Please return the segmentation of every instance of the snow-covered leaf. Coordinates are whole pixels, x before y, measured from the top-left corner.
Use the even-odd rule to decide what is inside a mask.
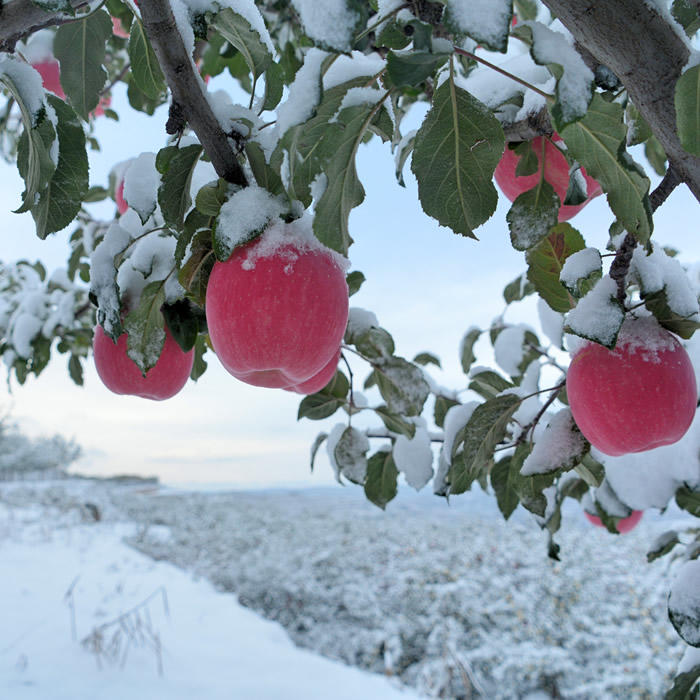
[[[461,494],[469,489],[472,483],[484,473],[493,459],[495,447],[505,438],[509,421],[521,402],[520,398],[512,394],[508,394],[491,399],[477,406],[466,425],[459,434],[452,449],[453,457],[448,476],[449,480],[449,494]],[[461,447],[461,454],[456,453]]]
[[[585,247],[585,243],[580,233],[569,224],[565,222],[554,226],[548,236],[535,248],[529,251],[527,255],[528,268],[527,275],[528,279],[534,286],[538,293],[554,311],[562,313],[569,311],[574,305],[574,301],[560,280],[560,275],[566,260],[569,256]]]
[[[109,14],[103,10],[98,10],[81,20],[61,25],[56,32],[53,45],[55,56],[61,67],[60,79],[62,88],[76,111],[86,122],[91,112],[97,107],[100,97],[100,92],[104,86],[108,75],[102,64],[105,59],[105,42],[112,34],[112,22]]]
[[[401,416],[391,412],[386,406],[381,405],[374,409],[374,410],[389,431],[412,438],[415,434],[416,427],[414,423],[404,420]]]
[[[472,230],[485,222],[495,210],[499,196],[493,184],[493,173],[503,153],[504,139],[502,127],[489,109],[456,84],[451,73],[449,78],[436,90],[431,108],[417,133],[411,167],[418,181],[419,197],[423,210],[456,233],[475,238]]]
[[[674,530],[669,530],[658,536],[647,553],[647,561],[651,562],[671,552],[675,545],[680,543],[678,536],[678,532]]]
[[[367,463],[367,471],[364,489],[367,499],[382,509],[396,496],[398,472],[391,451],[382,451],[376,453],[370,457]]]
[[[363,484],[365,480],[367,471],[367,463],[366,454],[370,448],[369,441],[366,434],[352,427],[346,427],[335,446],[333,452],[335,461],[341,474],[354,483]]]
[[[625,312],[617,297],[617,285],[608,275],[599,280],[593,289],[579,301],[578,306],[567,314],[565,330],[585,339],[591,340],[611,349],[614,347],[618,334],[624,320]]]
[[[376,382],[380,392],[391,412],[406,416],[420,415],[424,404],[430,392],[430,388],[424,377],[420,368],[401,358],[393,357],[375,367]]]
[[[392,336],[383,328],[373,326],[359,335],[350,334],[347,338],[349,342],[355,345],[357,349],[362,355],[371,360],[378,360],[391,357],[394,353],[395,347]],[[350,325],[347,330],[350,331]]]
[[[514,385],[499,374],[491,370],[485,369],[470,375],[471,380],[468,389],[477,393],[486,399],[493,398],[505,390],[513,387]]]
[[[560,273],[560,280],[573,295],[578,298],[585,296],[602,276],[602,262],[600,251],[595,248],[585,248],[571,254],[566,259]]]
[[[694,647],[700,647],[700,560],[692,560],[684,563],[680,568],[672,582],[668,600],[668,608],[669,618],[680,637],[688,644]]]
[[[445,22],[457,35],[466,35],[488,48],[497,51],[506,52],[513,11],[513,0],[446,0]]]
[[[596,93],[585,116],[572,124],[557,128],[565,142],[572,157],[584,167],[589,175],[597,180],[607,194],[607,199],[611,209],[621,222],[626,230],[634,235],[642,244],[647,241],[653,229],[652,215],[648,197],[649,181],[643,171],[624,149],[626,140],[626,128],[623,118],[623,109],[619,104],[607,102]]]
[[[695,491],[686,485],[679,488],[676,492],[675,496],[677,505],[682,509],[690,513],[690,514],[700,518],[700,490],[695,489]]]
[[[548,234],[551,228],[557,223],[560,200],[553,188],[546,180],[542,179],[535,187],[520,194],[514,201],[506,216],[510,232],[512,246],[517,250],[522,251],[528,250],[539,244]]]
[[[700,157],[700,110],[698,106],[700,102],[700,65],[696,65],[683,73],[676,83],[675,98],[675,105],[678,135],[682,146],[689,153]]]

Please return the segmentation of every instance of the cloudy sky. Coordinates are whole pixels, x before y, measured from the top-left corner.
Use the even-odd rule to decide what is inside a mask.
[[[342,414],[320,423],[295,420],[299,397],[286,392],[247,386],[227,374],[210,354],[208,372],[196,383],[190,382],[175,398],[161,403],[112,394],[103,387],[91,364],[87,368],[84,388],[76,387],[69,378],[64,357],[56,354],[50,367],[36,380],[30,378],[24,386],[3,384],[0,404],[28,434],[73,436],[85,451],[78,468],[88,474],[134,473],[156,475],[169,482],[225,482],[244,486],[325,484],[334,480],[325,455],[320,456],[315,474],[309,474],[308,450],[318,430],[329,430]],[[503,310],[502,287],[524,270],[523,255],[511,249],[505,217],[508,204],[503,198],[493,218],[477,231],[479,242],[454,235],[422,213],[415,182],[406,166],[406,189],[395,183],[393,157],[388,146],[377,142],[361,148],[357,167],[367,194],[365,202],[351,214],[352,267],[362,271],[368,280],[350,304],[375,311],[381,324],[395,336],[398,354],[410,358],[424,349],[436,353],[443,360],[443,371],[432,372],[440,383],[453,388],[465,388],[466,381],[459,368],[457,348],[462,335],[471,324],[485,327]],[[66,265],[68,230],[42,242],[35,235],[31,216],[9,213],[18,206],[23,185],[14,167],[0,162],[0,220],[2,261],[41,259],[49,269]],[[152,118],[131,112],[118,86],[113,104],[123,117],[118,123],[102,118],[95,124],[102,151],[91,155],[91,184],[106,184],[108,170],[116,162],[148,150],[157,151],[164,143],[165,109]],[[700,260],[697,222],[690,219],[695,202],[685,187],[671,195],[656,217],[655,239],[680,249],[684,261]],[[612,217],[602,197],[597,199],[571,221],[583,234],[589,245],[604,246]],[[506,320],[537,323],[532,300],[510,309]],[[480,364],[488,363],[491,356],[487,346],[481,346]],[[357,367],[359,385],[367,374],[365,367]],[[101,211],[104,217],[113,215],[111,204]]]

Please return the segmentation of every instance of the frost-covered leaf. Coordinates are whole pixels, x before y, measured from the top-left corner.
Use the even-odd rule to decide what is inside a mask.
[[[459,354],[461,366],[464,373],[468,375],[470,370],[470,368],[476,358],[473,349],[476,342],[481,335],[481,330],[475,327],[471,327],[467,331],[460,342],[459,349]]]
[[[560,280],[560,275],[566,260],[569,256],[585,247],[585,243],[580,233],[569,224],[564,222],[554,226],[548,236],[535,248],[529,251],[527,255],[528,268],[527,277],[539,294],[553,310],[562,313],[569,311],[576,304]]]
[[[426,51],[414,51],[407,53],[396,53],[390,50],[387,56],[387,75],[395,87],[418,86],[434,73],[437,69],[443,65],[450,56],[445,53],[434,53]]]
[[[56,32],[53,46],[54,54],[60,63],[61,69],[60,78],[62,87],[76,112],[87,122],[91,111],[97,107],[100,97],[100,92],[104,86],[108,75],[102,64],[105,59],[105,43],[112,34],[112,23],[110,15],[102,9],[90,14],[84,19],[61,25]]]
[[[381,405],[374,409],[374,410],[389,431],[411,438],[415,435],[416,428],[415,424],[390,411],[387,406]]]
[[[560,200],[553,188],[546,180],[542,179],[535,187],[520,194],[514,201],[506,216],[510,232],[512,246],[517,250],[524,251],[531,249],[543,240],[548,234],[551,228],[557,223]]]
[[[590,448],[575,422],[569,408],[563,408],[550,419],[545,429],[538,437],[531,452],[525,460],[520,472],[524,476],[532,476],[536,474],[544,474],[561,470],[565,471],[574,467]]]
[[[619,104],[607,102],[596,93],[585,116],[572,124],[557,128],[565,142],[571,156],[585,168],[588,174],[599,182],[606,193],[609,206],[628,232],[632,233],[640,242],[645,243],[654,229],[648,195],[649,181],[642,170],[625,151],[626,129],[623,119],[623,109]]]
[[[532,37],[531,55],[538,64],[547,66],[556,79],[556,100],[551,109],[558,130],[586,115],[592,97],[594,84],[594,74],[564,34],[553,30],[539,22],[530,22],[525,29],[530,30]]]
[[[318,434],[313,443],[310,450],[310,468],[313,473],[315,458],[318,450],[327,438],[329,434],[322,432]]]
[[[692,560],[684,563],[677,572],[676,576],[671,585],[668,601],[668,610],[669,618],[680,637],[688,644],[694,647],[700,647],[700,560]]]
[[[682,146],[689,153],[700,157],[700,65],[696,65],[683,73],[676,83],[675,96],[675,105],[678,135]]]
[[[396,496],[398,472],[391,451],[379,451],[370,457],[367,463],[367,471],[364,489],[367,499],[382,509]]]
[[[177,230],[181,228],[186,214],[191,205],[190,188],[193,173],[203,149],[198,143],[178,149],[169,160],[158,191],[158,200],[165,222]]]
[[[664,700],[696,700],[700,691],[700,663],[688,670],[680,673],[674,678],[674,682],[672,688],[664,695]]]
[[[513,13],[513,0],[446,0],[445,22],[457,35],[466,35],[488,48],[497,51],[505,52]]]
[[[130,62],[131,75],[141,92],[151,99],[158,99],[162,96],[166,89],[165,79],[154,51],[147,36],[142,22],[136,17],[131,25],[127,49]]]
[[[347,338],[348,342],[354,344],[357,350],[365,357],[371,360],[378,360],[391,357],[394,353],[395,347],[392,336],[383,328],[373,326],[358,336],[351,335]]]
[[[375,367],[375,375],[378,388],[390,411],[394,413],[406,416],[420,415],[424,404],[430,392],[430,388],[420,368],[399,357],[393,357]]]
[[[89,188],[88,161],[85,143],[85,133],[73,109],[56,96],[47,95],[48,101],[55,111],[57,117],[58,161],[47,187],[39,193],[39,197],[30,209],[36,225],[36,234],[43,240],[50,233],[59,231],[71,223],[80,210],[84,198]]]
[[[650,548],[647,553],[647,561],[651,562],[671,552],[675,545],[680,543],[678,536],[678,532],[674,530],[669,530],[658,536]]]
[[[578,336],[598,343],[610,349],[614,347],[620,328],[624,320],[625,312],[617,297],[617,285],[608,275],[599,280],[593,289],[579,301],[578,306],[567,314],[565,330]]]
[[[418,181],[419,196],[423,210],[456,233],[475,238],[472,230],[485,222],[495,211],[498,195],[493,183],[493,173],[503,153],[504,139],[502,127],[489,109],[466,91],[458,87],[450,74],[449,78],[436,90],[431,108],[417,133],[411,167]]]
[[[497,462],[492,468],[490,474],[491,484],[494,490],[499,508],[505,519],[507,520],[517,507],[520,501],[516,486],[518,480],[520,466],[514,462],[512,457],[509,456]]]
[[[467,491],[473,482],[485,473],[494,456],[494,449],[505,437],[508,424],[513,414],[521,404],[521,398],[511,394],[493,398],[477,406],[466,425],[462,430],[454,444],[452,463],[448,474],[450,494],[458,494]],[[457,449],[461,447],[461,454],[457,454]]]
[[[272,54],[260,34],[247,19],[230,8],[226,7],[215,15],[210,25],[217,31],[233,46],[238,50],[243,57],[255,80],[259,78],[266,70],[272,61]]]
[[[165,340],[164,319],[161,309],[165,301],[165,282],[161,280],[149,283],[143,290],[138,306],[127,314],[124,325],[128,334],[127,347],[127,354],[136,363],[143,375],[156,364],[162,351]]]
[[[365,480],[367,471],[367,463],[366,454],[370,448],[369,441],[366,434],[352,427],[346,427],[334,447],[333,455],[340,473],[354,483],[363,484]]]

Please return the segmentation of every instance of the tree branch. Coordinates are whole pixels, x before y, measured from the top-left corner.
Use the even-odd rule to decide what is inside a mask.
[[[682,181],[686,183],[696,198],[700,201],[700,158],[687,153],[681,146],[677,132],[674,99],[676,83],[689,57],[689,50],[674,28],[648,3],[642,0],[544,0],[544,4],[558,17],[578,42],[582,45],[602,64],[608,67],[619,79],[666,152],[670,163],[674,165]]]
[[[71,17],[63,13],[50,13],[41,9],[29,0],[13,0],[6,4],[0,3],[0,52],[6,52],[10,53],[14,51],[16,43],[29,33],[48,27],[67,23],[81,19],[81,16]],[[72,0],[71,4],[76,9],[89,6],[88,0]]]
[[[223,130],[215,116],[202,90],[201,83],[176,24],[168,0],[149,0],[140,4],[141,15],[145,30],[156,54],[172,95],[172,100],[180,106],[183,115],[196,134],[218,175],[229,182],[243,186],[249,184],[227,134]]]

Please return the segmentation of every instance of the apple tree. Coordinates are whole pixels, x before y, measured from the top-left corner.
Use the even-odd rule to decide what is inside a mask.
[[[686,187],[700,200],[700,55],[695,48],[700,16],[698,0],[289,0],[7,0],[0,5],[0,152],[16,165],[26,185],[16,212],[31,212],[40,239],[71,226],[67,268],[49,274],[39,262],[0,265],[0,353],[16,382],[41,373],[55,352],[67,355],[69,373],[78,385],[94,344],[99,373],[111,390],[163,400],[203,374],[215,353],[239,380],[305,393],[297,417],[312,420],[343,417],[312,445],[312,460],[324,442],[337,477],[362,486],[368,499],[382,508],[396,495],[399,473],[417,490],[429,484],[439,496],[456,497],[476,484],[494,494],[505,519],[522,503],[548,535],[550,557],[559,557],[555,539],[565,498],[577,499],[590,517],[614,533],[629,529],[633,511],[675,503],[700,518],[700,471],[694,425],[698,389],[683,345],[699,327],[698,280],[654,240],[654,214],[675,187]],[[524,272],[503,289],[506,305],[537,294],[543,333],[496,318],[489,328],[468,327],[459,349],[466,385],[453,390],[436,384],[429,369],[441,361],[429,351],[407,360],[371,311],[347,306],[365,276],[350,267],[353,240],[348,217],[366,196],[354,165],[359,146],[379,138],[395,159],[398,184],[410,166],[424,212],[465,239],[464,246],[478,253],[475,231],[493,215],[500,195],[512,202],[505,221],[513,248],[523,253]],[[700,541],[697,528],[666,533],[650,550],[650,559],[671,553],[677,570],[669,595],[669,618],[689,647],[668,697],[697,693],[700,674]],[[127,85],[128,108],[150,115],[163,103],[170,109],[162,144],[115,165],[108,182],[90,182],[87,150],[95,148],[94,119],[116,118],[109,91],[120,81]],[[632,496],[609,455],[643,461],[646,449],[673,443],[695,451],[689,460],[669,455],[665,469],[643,471],[653,497]],[[607,250],[590,246],[571,220],[595,196],[604,196],[610,211]],[[209,78],[225,72],[236,81],[245,100],[208,88]],[[498,368],[476,365],[475,347],[482,336],[492,344]],[[343,274],[340,300],[335,282],[309,282],[324,264]],[[116,207],[109,221],[91,215],[91,203],[112,198]],[[404,118],[422,103],[425,116],[416,131],[404,129]],[[587,370],[567,385],[567,365],[585,362]],[[293,372],[269,357],[270,348],[292,358]],[[360,428],[354,416],[373,416],[375,428]],[[278,334],[261,331],[276,313]],[[649,168],[663,178],[652,192]],[[627,440],[642,430],[649,440]]]

